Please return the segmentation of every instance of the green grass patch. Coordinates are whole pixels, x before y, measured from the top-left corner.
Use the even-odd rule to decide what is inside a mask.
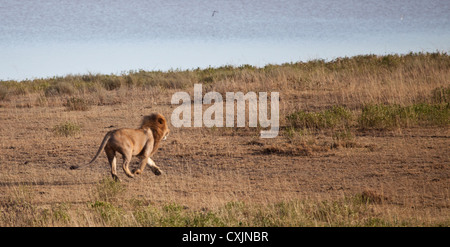
[[[358,119],[358,126],[363,129],[386,129],[421,126],[437,126],[442,127],[450,125],[450,103],[436,104],[430,104],[422,103],[408,106],[375,104],[370,104],[363,107],[362,112]]]
[[[237,227],[241,226],[248,227],[296,227],[327,226],[346,226],[369,227],[404,226],[414,226],[423,224],[414,219],[398,221],[396,215],[381,215],[374,213],[373,208],[385,202],[376,202],[368,198],[363,194],[356,195],[335,200],[312,201],[302,200],[293,200],[267,204],[249,204],[240,201],[227,203],[221,207],[213,210],[193,210],[175,203],[158,206],[152,205],[136,209],[132,212],[138,226],[193,227]]]
[[[435,89],[431,92],[431,98],[434,103],[450,103],[450,86],[448,87],[439,87]]]
[[[342,106],[333,106],[332,108],[319,112],[311,112],[299,111],[291,114],[287,116],[288,127],[303,129],[305,128],[314,129],[319,129],[332,128],[330,129],[339,128],[346,128],[350,127],[353,117],[352,112],[348,109]]]
[[[333,136],[337,141],[351,137],[350,129],[356,127],[362,129],[378,129],[383,130],[399,128],[420,127],[445,127],[450,125],[450,103],[439,103],[435,104],[421,103],[404,106],[399,105],[371,104],[364,105],[360,113],[354,112],[342,106],[333,106],[332,108],[318,112],[312,112],[300,111],[292,113],[286,117],[287,123],[287,135],[291,137],[296,130],[311,130],[332,129],[337,136]]]
[[[101,180],[100,180],[95,188],[95,194],[97,197],[99,201],[111,202],[116,201],[117,201],[122,194],[126,191],[125,185],[112,179],[113,178],[108,177]]]
[[[90,207],[95,210],[95,211],[100,217],[106,225],[117,226],[126,226],[125,224],[126,220],[124,220],[125,215],[125,211],[120,207],[115,206],[111,203],[102,201],[95,201],[94,203],[90,204]]]
[[[32,204],[28,197],[31,192],[25,190],[26,196],[21,194],[16,197],[0,202],[0,226],[90,226],[133,227],[140,226],[151,227],[292,227],[332,226],[369,227],[422,226],[449,226],[448,219],[429,221],[404,215],[402,209],[381,213],[380,208],[389,207],[390,199],[375,191],[367,191],[336,199],[314,201],[310,200],[289,200],[263,204],[238,201],[232,201],[211,209],[205,208],[193,209],[174,202],[157,205],[150,203],[136,203],[144,199],[106,201],[98,199],[88,203],[84,206],[65,203],[43,208]],[[108,185],[108,190],[112,187]]]
[[[70,136],[74,136],[79,133],[80,133],[81,129],[81,126],[75,123],[68,121],[65,122],[60,124],[59,124],[53,127],[53,131],[55,135],[60,136],[68,137]]]

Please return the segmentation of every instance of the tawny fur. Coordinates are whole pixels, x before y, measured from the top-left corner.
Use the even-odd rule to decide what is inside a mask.
[[[123,163],[122,167],[126,175],[133,178],[135,174],[140,174],[148,163],[155,175],[160,175],[161,171],[150,157],[156,152],[162,139],[168,135],[170,131],[168,128],[166,120],[162,114],[155,113],[147,116],[144,116],[141,125],[139,129],[131,129],[125,128],[109,131],[105,136],[95,156],[87,165],[92,164],[99,156],[102,150],[105,150],[111,169],[111,174],[114,179],[120,181],[117,175],[116,166],[116,152],[120,153],[123,158]],[[129,170],[129,164],[133,156],[138,156],[141,160],[140,167],[132,173]],[[80,168],[77,166],[71,166],[70,169],[75,169]]]

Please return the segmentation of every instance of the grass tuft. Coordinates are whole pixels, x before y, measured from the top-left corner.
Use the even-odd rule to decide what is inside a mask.
[[[121,196],[126,190],[125,186],[121,183],[113,179],[108,177],[103,179],[97,184],[96,189],[96,194],[99,201],[111,202],[116,201],[118,200],[119,196]]]
[[[319,129],[332,128],[330,129],[339,128],[347,128],[350,126],[352,119],[352,115],[351,111],[344,107],[340,106],[333,106],[332,108],[324,111],[318,112],[311,112],[299,111],[291,114],[287,116],[288,126],[290,127],[303,129],[306,128],[315,129]]]
[[[431,104],[421,103],[408,106],[375,104],[370,104],[363,106],[362,113],[358,119],[359,127],[363,129],[386,129],[421,126],[435,126],[444,127],[450,125],[450,104]]]
[[[57,136],[66,136],[64,137],[74,136],[79,133],[80,133],[81,129],[81,126],[75,123],[69,122],[71,121],[67,121],[65,122],[54,126],[53,131]]]
[[[433,102],[436,103],[450,103],[450,86],[446,87],[439,87],[434,89],[431,93],[431,97]]]
[[[75,90],[75,89],[72,83],[65,81],[61,81],[63,82],[58,82],[50,86],[45,89],[45,95],[46,97],[64,95],[70,95],[74,94]]]
[[[85,100],[81,98],[73,97],[70,98],[65,101],[67,102],[63,104],[69,112],[70,111],[86,111],[90,109],[90,107],[89,103]]]

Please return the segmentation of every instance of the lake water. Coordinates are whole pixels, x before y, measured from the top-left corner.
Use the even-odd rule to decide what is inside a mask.
[[[385,0],[282,0],[276,1],[260,0],[256,1],[244,0],[167,0],[163,1],[141,0],[79,0],[75,1],[47,0],[0,0],[0,80],[12,79],[17,80],[89,73],[118,74],[132,70],[158,70],[204,68],[210,66],[251,64],[257,66],[318,59],[331,60],[338,57],[365,54],[377,54],[381,55],[394,53],[450,51],[450,0],[405,0],[401,1]]]

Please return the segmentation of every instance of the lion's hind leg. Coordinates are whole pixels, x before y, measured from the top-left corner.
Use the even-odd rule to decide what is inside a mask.
[[[132,156],[131,152],[130,154],[123,154],[123,163],[122,167],[125,173],[128,177],[132,178],[135,176],[130,172],[129,167],[129,166]]]
[[[162,171],[160,169],[150,157],[147,159],[147,163],[154,174],[158,176],[162,174]]]
[[[120,181],[120,180],[117,175],[117,169],[116,160],[115,151],[112,149],[108,147],[106,147],[105,150],[109,163],[111,167],[111,174],[114,180],[116,181]]]

